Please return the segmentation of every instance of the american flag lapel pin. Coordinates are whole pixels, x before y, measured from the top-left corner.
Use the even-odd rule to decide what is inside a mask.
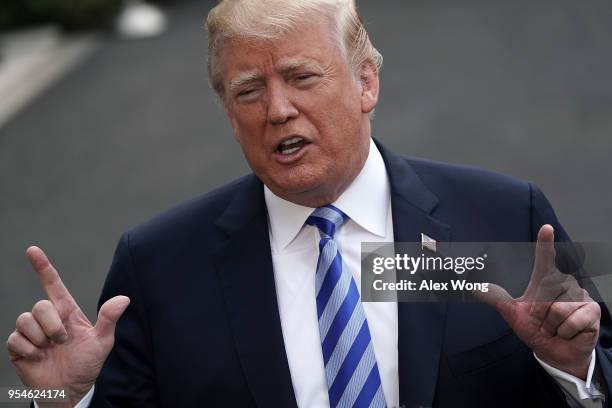
[[[423,233],[421,233],[421,244],[422,250],[426,249],[435,253],[436,253],[436,248],[437,244],[436,240]]]

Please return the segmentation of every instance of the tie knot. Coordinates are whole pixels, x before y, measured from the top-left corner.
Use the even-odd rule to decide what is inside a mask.
[[[316,208],[306,221],[306,224],[316,226],[319,230],[322,238],[326,237],[333,238],[336,231],[338,229],[350,218],[339,209],[331,205],[325,205],[327,206]]]

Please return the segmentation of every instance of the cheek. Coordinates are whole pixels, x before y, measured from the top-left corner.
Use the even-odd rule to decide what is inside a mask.
[[[336,102],[335,106],[332,106],[323,113],[319,122],[319,128],[322,134],[324,143],[333,148],[337,154],[343,156],[347,151],[348,146],[359,137],[361,126],[361,114],[356,113],[352,106],[348,106],[345,104],[340,105]]]
[[[347,172],[348,168],[361,162],[363,138],[362,122],[363,118],[359,106],[344,103],[340,106],[336,105],[336,109],[331,109],[326,113],[323,131],[323,146],[330,161],[329,166],[335,172]]]
[[[265,128],[265,119],[262,120],[261,113],[256,109],[237,109],[234,114],[231,120],[231,124],[233,129],[234,135],[241,145],[250,144],[255,144],[258,140],[261,144],[261,136]]]
[[[360,99],[352,90],[350,92],[335,88],[328,91],[323,100],[314,101],[313,108],[316,111],[326,127],[336,130],[342,129],[344,134],[348,129],[352,130],[359,125],[362,113]]]

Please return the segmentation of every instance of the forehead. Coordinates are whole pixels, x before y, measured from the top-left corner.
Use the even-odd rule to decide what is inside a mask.
[[[278,38],[268,39],[258,39],[250,37],[236,37],[225,40],[219,56],[219,60],[224,80],[230,80],[232,76],[247,73],[262,73],[262,71],[275,70],[273,71],[285,70],[311,64],[326,65],[339,60],[341,56],[341,50],[331,27],[327,24],[319,22],[306,26],[302,26],[288,32]]]

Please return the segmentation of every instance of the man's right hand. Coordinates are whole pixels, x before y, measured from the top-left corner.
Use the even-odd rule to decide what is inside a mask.
[[[40,248],[31,246],[26,253],[49,299],[37,301],[31,312],[22,313],[17,319],[15,331],[7,338],[7,350],[18,375],[25,386],[36,388],[64,388],[69,396],[69,406],[74,406],[93,386],[105,360],[113,347],[116,322],[128,306],[131,299],[125,296],[116,296],[104,303],[100,309],[95,327],[88,319],[64,285],[58,273]],[[43,407],[43,403],[38,404]]]

